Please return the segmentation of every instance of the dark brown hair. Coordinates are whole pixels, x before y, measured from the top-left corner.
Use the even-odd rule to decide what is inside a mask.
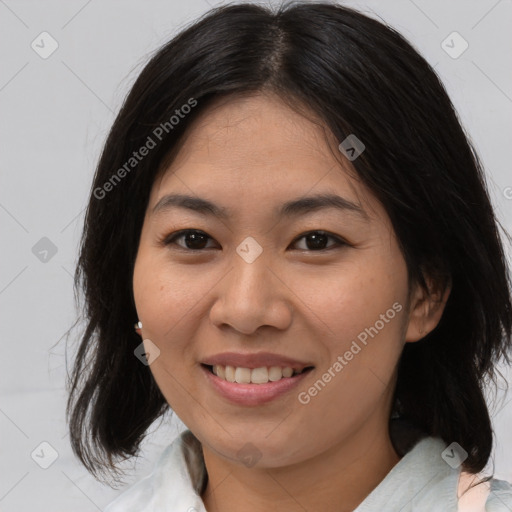
[[[274,10],[244,3],[214,9],[159,49],[139,75],[113,124],[96,171],[88,205],[75,280],[75,294],[83,290],[85,326],[69,380],[68,420],[73,451],[94,475],[101,471],[114,472],[116,460],[136,455],[149,426],[169,408],[150,371],[133,354],[141,340],[132,327],[137,320],[132,288],[132,276],[142,225],[152,184],[165,157],[175,150],[188,125],[218,97],[270,90],[292,105],[302,104],[317,115],[339,142],[354,132],[367,148],[352,164],[359,178],[383,204],[393,224],[409,273],[410,282],[426,287],[425,276],[433,276],[441,289],[449,281],[453,287],[439,325],[418,343],[407,343],[399,361],[394,410],[429,435],[460,444],[469,454],[463,466],[474,473],[484,469],[493,446],[491,422],[483,391],[485,381],[495,381],[497,360],[509,360],[512,313],[510,282],[496,220],[489,198],[482,167],[443,86],[433,69],[399,33],[384,24],[344,6],[294,1]],[[118,173],[163,122],[168,124],[156,146],[128,172]],[[192,99],[198,103],[176,124],[168,120]],[[112,182],[114,173],[123,178]]]

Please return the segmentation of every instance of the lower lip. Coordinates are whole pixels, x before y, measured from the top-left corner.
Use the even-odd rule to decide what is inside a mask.
[[[220,378],[211,372],[207,367],[200,365],[201,370],[205,375],[208,381],[221,396],[239,405],[252,406],[263,404],[271,401],[288,392],[297,386],[312,370],[309,370],[288,378],[283,378],[278,381],[270,382],[263,384],[244,384],[232,383]]]

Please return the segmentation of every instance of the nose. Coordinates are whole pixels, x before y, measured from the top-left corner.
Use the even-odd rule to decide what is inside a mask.
[[[293,294],[283,280],[279,273],[271,268],[267,259],[262,255],[250,264],[237,254],[235,254],[232,268],[216,287],[215,301],[210,311],[210,319],[214,325],[220,328],[228,326],[237,331],[246,335],[250,335],[256,332],[261,326],[269,326],[284,330],[289,326],[292,318],[291,298]]]

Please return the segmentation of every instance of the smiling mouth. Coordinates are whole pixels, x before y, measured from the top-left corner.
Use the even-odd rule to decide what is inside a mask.
[[[276,382],[283,379],[288,379],[310,371],[315,367],[309,366],[300,370],[289,367],[273,366],[267,367],[251,368],[217,365],[207,365],[202,363],[202,366],[206,368],[211,373],[215,375],[219,378],[228,382],[242,384],[265,384],[271,382]]]

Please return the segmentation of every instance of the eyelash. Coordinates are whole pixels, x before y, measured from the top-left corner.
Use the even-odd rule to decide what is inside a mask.
[[[182,250],[190,252],[202,252],[207,249],[190,249],[177,244],[174,242],[188,234],[200,234],[205,235],[211,240],[213,239],[210,237],[203,231],[195,229],[183,229],[185,230],[180,230],[165,236],[158,242],[162,245],[167,246],[174,244],[178,246]],[[300,249],[298,250],[309,252],[324,252],[329,251],[336,247],[349,246],[347,242],[340,237],[333,235],[328,232],[321,230],[313,230],[302,234],[293,241],[293,244],[306,237],[313,234],[319,234],[324,235],[336,241],[336,245],[327,248],[315,250],[307,249]]]

